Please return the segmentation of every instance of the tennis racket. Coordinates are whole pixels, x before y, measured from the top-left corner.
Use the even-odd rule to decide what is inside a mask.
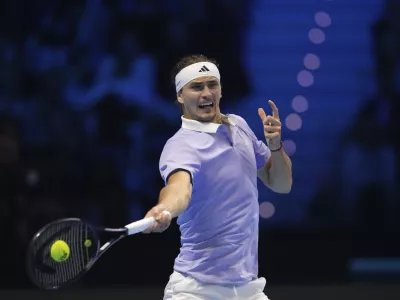
[[[35,285],[42,289],[56,289],[67,286],[81,278],[94,264],[106,250],[126,236],[132,235],[143,231],[152,226],[156,222],[152,216],[129,224],[121,228],[113,228],[95,227],[88,223],[78,218],[72,218],[60,219],[50,223],[39,230],[33,237],[29,245],[27,255],[27,271],[30,278]],[[108,236],[106,242],[100,240],[100,235],[105,235],[106,232]],[[170,213],[164,210],[164,213]]]

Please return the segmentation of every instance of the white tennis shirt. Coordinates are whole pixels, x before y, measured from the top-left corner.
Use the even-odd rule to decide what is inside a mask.
[[[181,245],[180,252],[175,261],[174,270],[204,283],[241,285],[258,277],[258,239],[259,211],[257,181],[257,169],[263,167],[272,153],[265,143],[257,139],[255,135],[243,118],[236,115],[230,114],[228,118],[230,130],[226,124],[205,123],[186,119],[182,117],[182,127],[166,143],[160,158],[159,164],[161,175],[167,185],[168,175],[180,168],[187,171],[192,175],[193,191],[189,206],[177,219],[181,234]]]

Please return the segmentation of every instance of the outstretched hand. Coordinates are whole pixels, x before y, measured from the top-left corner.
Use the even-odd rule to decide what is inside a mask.
[[[281,139],[281,123],[279,117],[278,109],[272,100],[269,100],[268,103],[270,106],[272,111],[272,115],[267,115],[262,108],[258,108],[258,113],[262,121],[264,128],[264,135],[266,139],[268,146],[271,150],[277,149],[280,147]]]
[[[143,231],[143,233],[160,232],[162,232],[166,230],[170,225],[172,219],[171,214],[166,212],[166,208],[164,204],[159,204],[155,206],[146,214],[145,218],[150,217],[154,217],[156,221],[153,226]]]

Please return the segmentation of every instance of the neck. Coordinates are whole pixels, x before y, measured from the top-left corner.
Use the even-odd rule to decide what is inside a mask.
[[[214,122],[215,123],[219,124],[228,123],[227,120],[227,116],[220,113],[218,114],[217,114],[215,119]]]
[[[227,116],[222,114],[219,112],[218,112],[213,120],[208,123],[214,123],[219,124],[228,123],[227,120]],[[185,119],[194,120],[196,120],[184,113],[183,116]],[[205,121],[201,121],[199,122],[203,122]]]

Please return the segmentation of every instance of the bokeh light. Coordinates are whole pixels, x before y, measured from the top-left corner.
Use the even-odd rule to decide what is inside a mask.
[[[34,186],[38,184],[40,179],[40,175],[38,171],[36,170],[29,170],[26,172],[26,176],[25,179],[28,186]]]
[[[306,54],[303,61],[305,67],[310,70],[315,70],[319,68],[320,66],[320,60],[318,56],[314,54],[308,53],[310,54]]]
[[[265,219],[270,218],[275,214],[275,206],[270,202],[262,202],[260,205],[259,210],[260,216]]]
[[[287,116],[285,121],[286,127],[290,130],[295,131],[300,129],[302,125],[302,121],[301,117],[297,114],[296,113],[292,113]]]
[[[294,141],[290,140],[286,140],[282,142],[283,146],[284,149],[286,153],[290,156],[292,156],[296,151],[296,145]]]
[[[325,12],[317,12],[314,18],[317,25],[321,27],[329,27],[331,24],[331,19],[330,15]]]
[[[305,112],[308,108],[308,101],[304,96],[298,95],[294,97],[292,101],[292,106],[293,110],[299,113]]]
[[[297,76],[297,80],[300,85],[304,87],[307,87],[311,86],[314,82],[314,77],[311,72],[306,70],[303,70],[299,72]]]
[[[310,29],[308,36],[312,43],[319,44],[323,43],[325,40],[325,34],[321,29],[317,28],[312,28],[314,29]]]

